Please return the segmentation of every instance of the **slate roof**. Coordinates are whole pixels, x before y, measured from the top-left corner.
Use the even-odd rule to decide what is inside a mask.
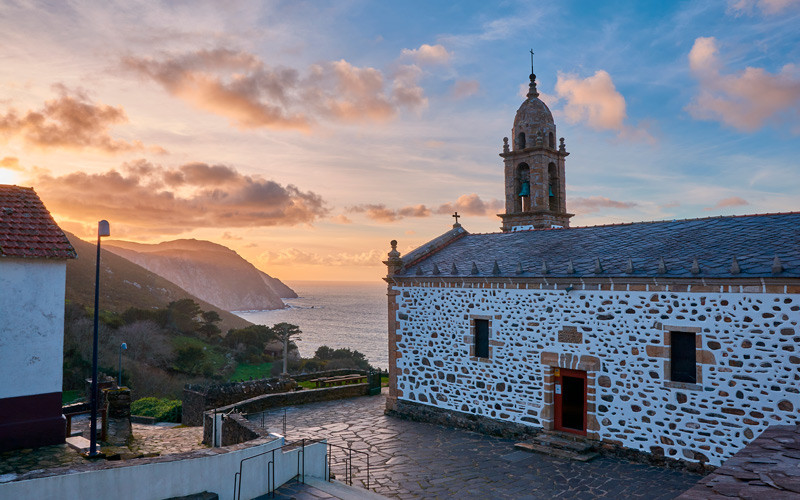
[[[38,196],[32,188],[7,185],[0,185],[0,257],[62,259],[76,258],[77,254],[65,235],[56,223]]]
[[[800,277],[800,212],[781,213],[622,224],[561,229],[546,229],[504,233],[470,234],[461,227],[457,227],[402,257],[404,266],[398,274],[402,276],[431,276],[576,277],[622,277],[705,278]],[[698,265],[692,270],[695,257]],[[542,272],[546,261],[547,273]]]
[[[775,500],[800,498],[800,426],[786,425],[775,425],[769,427],[757,438],[729,459],[712,473],[699,481],[697,485],[678,496],[676,500],[705,500],[715,498],[766,499]]]

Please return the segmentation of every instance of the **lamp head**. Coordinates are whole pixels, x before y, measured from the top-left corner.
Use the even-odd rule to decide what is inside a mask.
[[[98,222],[98,236],[101,237],[106,236],[110,236],[110,229],[109,222],[106,220],[102,220]]]
[[[120,346],[120,349],[127,350],[128,347],[126,343],[123,342]]]

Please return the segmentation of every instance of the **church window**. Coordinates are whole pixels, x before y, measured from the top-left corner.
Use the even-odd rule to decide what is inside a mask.
[[[696,334],[693,332],[688,332],[672,331],[670,334],[670,378],[673,382],[696,383],[697,377]]]
[[[480,358],[489,358],[489,320],[483,319],[474,319],[474,356]]]
[[[553,149],[555,149],[555,141],[554,134],[551,132],[549,132],[549,147]]]
[[[526,139],[525,134],[524,132],[520,132],[517,137],[517,148],[518,150],[527,148],[526,147]]]
[[[559,184],[557,174],[557,168],[554,163],[550,163],[548,167],[548,178],[549,176],[548,190],[549,210],[558,212],[559,208],[559,201],[558,197],[559,191]]]

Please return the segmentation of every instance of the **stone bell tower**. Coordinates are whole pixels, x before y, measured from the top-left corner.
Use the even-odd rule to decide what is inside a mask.
[[[500,214],[503,232],[532,229],[569,227],[569,220],[573,215],[566,212],[565,191],[565,159],[568,154],[562,137],[556,145],[556,127],[550,110],[538,97],[535,75],[531,73],[528,96],[517,111],[512,131],[513,148],[509,146],[508,138],[504,138],[503,152],[499,155],[504,159],[505,171],[505,214]]]

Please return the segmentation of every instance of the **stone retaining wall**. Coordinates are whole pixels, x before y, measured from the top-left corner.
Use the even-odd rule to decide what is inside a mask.
[[[274,378],[234,383],[220,384],[210,386],[186,385],[183,392],[182,407],[182,425],[197,426],[203,425],[203,412],[213,408],[218,408],[233,404],[243,400],[266,394],[284,392],[292,390],[296,387],[296,383],[293,379],[285,380]]]

